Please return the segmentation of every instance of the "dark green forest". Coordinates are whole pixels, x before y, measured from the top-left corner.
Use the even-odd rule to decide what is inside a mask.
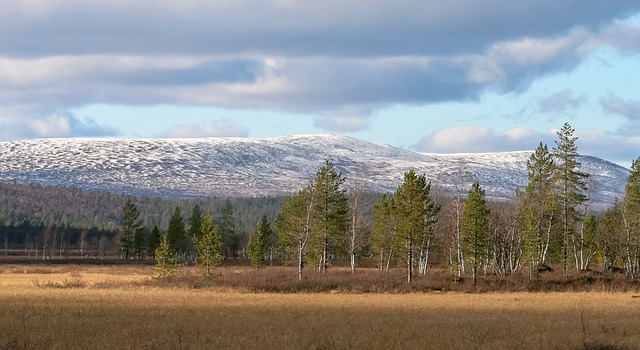
[[[0,183],[0,244],[9,249],[24,249],[26,245],[33,245],[37,237],[45,235],[63,236],[62,241],[69,249],[78,249],[83,232],[89,240],[113,240],[117,235],[122,224],[123,217],[122,208],[129,196],[105,192],[85,191],[71,187],[52,187],[30,184],[8,183]],[[215,217],[219,217],[228,199],[233,209],[234,230],[241,242],[246,242],[255,225],[260,222],[263,215],[273,218],[278,215],[283,198],[277,197],[236,198],[203,198],[183,200],[141,197],[137,197],[133,199],[139,211],[142,226],[150,230],[156,225],[164,234],[169,226],[169,222],[177,206],[184,215],[185,223],[194,205],[198,205],[204,214],[209,212]]]

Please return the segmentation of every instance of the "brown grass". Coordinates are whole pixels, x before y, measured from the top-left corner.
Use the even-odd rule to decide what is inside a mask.
[[[576,292],[554,293],[476,293],[442,292],[392,294],[378,293],[248,293],[200,279],[199,270],[187,269],[181,278],[159,281],[152,279],[152,267],[102,267],[32,272],[25,266],[0,266],[0,349],[270,349],[618,349],[636,349],[640,343],[639,298],[633,293]],[[242,268],[224,268],[211,280],[241,281],[249,277],[250,271]],[[183,280],[204,281],[201,286],[185,286]],[[267,279],[274,272],[250,278]]]

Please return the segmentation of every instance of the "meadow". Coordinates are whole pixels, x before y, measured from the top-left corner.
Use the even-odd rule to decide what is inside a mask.
[[[329,349],[640,349],[640,296],[631,291],[623,292],[439,292],[373,293],[332,291],[311,293],[286,293],[258,292],[203,283],[180,283],[176,280],[156,280],[153,266],[0,265],[0,349]],[[230,276],[248,273],[248,269],[224,267],[212,279],[234,279]],[[195,269],[182,271],[182,280],[198,281],[200,271]]]

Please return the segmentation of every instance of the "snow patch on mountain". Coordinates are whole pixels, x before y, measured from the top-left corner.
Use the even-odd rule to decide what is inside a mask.
[[[296,135],[270,138],[144,139],[50,139],[0,142],[0,180],[58,186],[74,186],[82,189],[165,197],[224,196],[239,197],[290,194],[300,189],[311,179],[325,160],[330,160],[347,178],[350,183],[359,182],[374,191],[393,192],[402,181],[403,173],[411,169],[424,174],[440,189],[450,192],[459,189],[466,192],[473,181],[478,180],[489,196],[497,198],[513,198],[516,188],[524,188],[527,183],[526,163],[532,152],[483,153],[477,154],[437,154],[417,153],[387,145],[376,144],[350,137],[335,135]],[[592,175],[593,201],[598,208],[608,206],[616,198],[622,198],[629,170],[596,157],[581,156],[582,170]]]

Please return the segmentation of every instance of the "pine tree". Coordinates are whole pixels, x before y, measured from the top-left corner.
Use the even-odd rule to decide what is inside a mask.
[[[220,232],[214,228],[213,219],[212,215],[206,214],[203,219],[200,230],[201,235],[197,236],[193,236],[195,248],[196,248],[199,260],[206,269],[206,276],[210,275],[211,267],[218,266],[222,263],[224,246],[223,245],[223,238]]]
[[[248,243],[247,248],[251,263],[251,265],[257,268],[263,267],[265,264],[265,256],[269,248],[270,237],[272,236],[271,222],[265,214],[256,228]]]
[[[230,200],[226,199],[221,212],[219,222],[217,226],[217,229],[224,239],[224,247],[225,257],[233,257],[235,258],[239,249],[239,238],[236,233],[236,223],[233,206]]]
[[[529,260],[531,271],[536,271],[539,266],[546,263],[554,225],[557,220],[556,200],[554,190],[554,179],[555,165],[553,158],[546,145],[541,142],[527,162],[528,176],[529,182],[524,192],[518,195],[518,210],[524,236],[524,259]]]
[[[167,232],[167,239],[172,249],[176,251],[176,252],[180,252],[184,250],[186,241],[186,234],[184,221],[180,211],[179,207],[176,206],[174,213],[170,220],[169,225]]]
[[[316,204],[315,185],[311,183],[295,195],[284,199],[280,215],[276,221],[278,240],[280,248],[287,254],[297,257],[298,273],[298,280],[302,280],[302,275],[310,243],[313,242],[313,233],[311,229],[313,211]]]
[[[159,246],[156,249],[154,254],[156,258],[156,270],[158,271],[159,277],[165,277],[173,275],[179,267],[178,260],[178,256],[175,250],[172,249],[167,235],[161,241]]]
[[[119,243],[120,245],[120,251],[125,260],[129,259],[134,253],[134,240],[137,231],[141,229],[142,223],[139,219],[140,213],[130,197],[122,207],[123,219],[123,223],[120,229]]]
[[[478,271],[483,265],[487,259],[489,222],[489,210],[486,205],[484,191],[476,180],[469,192],[468,197],[465,203],[461,226],[463,235],[462,240],[465,257],[470,260],[474,284],[476,284]]]
[[[625,248],[625,268],[629,277],[636,279],[640,273],[640,156],[632,162],[631,171],[625,189],[625,195],[622,212],[625,230],[625,236],[623,240]]]
[[[201,235],[202,218],[202,214],[199,206],[197,204],[193,207],[189,221],[189,228],[187,232],[188,236],[192,239]]]
[[[145,245],[146,229],[141,227],[136,229],[133,240],[132,251],[133,255],[136,259],[141,260],[144,258],[145,249]]]
[[[159,246],[162,239],[159,228],[158,228],[155,224],[150,233],[147,237],[146,247],[147,255],[153,257],[151,258],[155,259],[155,251],[158,246]]]
[[[566,122],[557,134],[558,138],[556,142],[556,146],[553,150],[553,155],[557,162],[555,169],[554,179],[556,187],[556,193],[562,213],[561,217],[562,227],[562,260],[564,271],[566,276],[568,272],[568,264],[570,251],[572,242],[579,242],[575,234],[575,224],[580,220],[576,207],[586,201],[585,191],[587,190],[586,179],[589,175],[579,171],[580,166],[576,143],[577,137],[573,137],[575,130]],[[575,250],[581,248],[577,246],[574,246],[574,254],[580,254]]]
[[[437,209],[430,197],[430,184],[427,183],[425,175],[418,175],[412,170],[404,174],[404,182],[400,185],[395,194],[396,204],[395,211],[395,215],[397,219],[397,226],[396,239],[404,243],[401,247],[406,258],[407,274],[407,281],[412,283],[414,268],[416,261],[416,255],[422,250],[426,236],[430,230],[430,226],[434,223],[433,219]]]
[[[329,161],[325,161],[324,165],[317,171],[315,182],[316,204],[314,213],[314,223],[313,230],[318,231],[319,244],[321,251],[319,270],[325,272],[328,267],[328,259],[330,251],[336,248],[336,239],[346,233],[348,208],[347,202],[346,191],[342,186],[346,179],[339,173],[335,169],[334,165]]]

